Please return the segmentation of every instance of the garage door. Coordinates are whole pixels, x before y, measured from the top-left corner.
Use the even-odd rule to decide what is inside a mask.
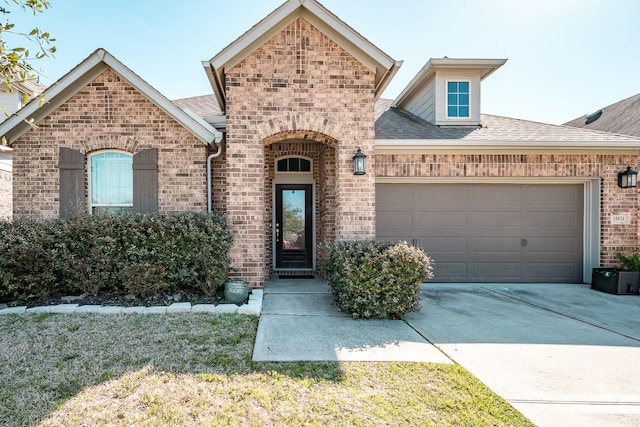
[[[581,283],[583,256],[583,185],[456,184],[376,184],[377,239],[403,240],[423,248],[434,261],[434,282],[552,282]]]

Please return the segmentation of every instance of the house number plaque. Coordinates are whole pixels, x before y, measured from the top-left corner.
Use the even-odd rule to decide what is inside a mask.
[[[630,224],[630,214],[628,213],[620,213],[618,214],[613,214],[611,218],[611,221],[612,225],[626,225]]]

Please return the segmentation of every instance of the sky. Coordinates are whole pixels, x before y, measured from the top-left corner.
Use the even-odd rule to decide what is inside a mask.
[[[396,98],[430,58],[507,58],[507,63],[484,81],[482,87],[482,112],[560,125],[640,92],[640,0],[319,0],[325,7],[394,59],[404,61],[403,66],[383,94],[383,98]],[[27,31],[36,26],[56,39],[57,55],[33,63],[41,73],[40,82],[48,86],[56,81],[98,48],[104,48],[168,98],[173,99],[210,94],[212,90],[200,61],[208,60],[282,4],[284,0],[50,0],[52,7],[36,17],[16,9],[8,16],[18,30]]]

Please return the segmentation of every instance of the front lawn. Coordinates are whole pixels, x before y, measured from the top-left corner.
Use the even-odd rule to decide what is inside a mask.
[[[250,316],[221,315],[125,315],[119,316],[30,314],[0,316],[0,424],[10,426],[53,426],[170,425],[289,426],[293,425],[342,426],[533,426],[529,421],[459,366],[416,363],[251,363],[251,357],[258,319]]]

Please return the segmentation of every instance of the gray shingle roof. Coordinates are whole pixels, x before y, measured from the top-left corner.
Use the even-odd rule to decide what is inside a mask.
[[[638,94],[603,108],[603,114],[599,119],[589,124],[585,124],[585,116],[580,117],[566,123],[565,125],[581,128],[634,136],[640,137],[640,94]]]
[[[547,124],[486,114],[481,115],[482,126],[459,126],[443,127],[434,125],[404,110],[396,109],[388,109],[376,122],[376,139],[380,140],[389,139],[423,140],[432,139],[483,141],[614,141],[632,141],[638,139],[632,137],[588,130],[567,126]]]

